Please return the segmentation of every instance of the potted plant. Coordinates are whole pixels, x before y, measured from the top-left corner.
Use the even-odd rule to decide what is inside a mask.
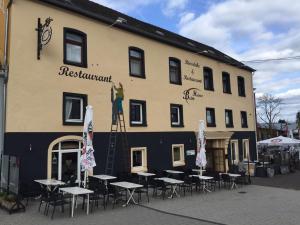
[[[5,196],[2,200],[2,201],[1,205],[5,208],[7,209],[11,209],[12,207],[16,202],[16,197],[14,195],[10,194],[6,195]]]
[[[5,201],[6,195],[8,195],[4,192],[0,191],[0,206],[2,206],[2,202]]]

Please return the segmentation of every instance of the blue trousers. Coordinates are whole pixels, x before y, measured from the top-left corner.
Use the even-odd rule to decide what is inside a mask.
[[[123,102],[122,98],[116,98],[117,110],[118,113],[123,113],[122,100]]]

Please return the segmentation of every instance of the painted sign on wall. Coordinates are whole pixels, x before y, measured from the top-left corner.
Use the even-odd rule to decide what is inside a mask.
[[[100,82],[104,82],[111,83],[112,81],[112,76],[104,76],[92,74],[86,73],[81,70],[77,71],[72,70],[67,66],[61,66],[59,70],[58,76],[59,75],[64,76],[77,78],[91,80]]]
[[[203,97],[203,95],[201,94],[199,89],[197,88],[190,88],[186,90],[183,93],[183,99],[185,99],[188,104],[190,100],[195,100],[197,98]]]
[[[200,66],[198,62],[190,62],[189,60],[185,60],[185,64],[198,68],[200,68]]]
[[[197,71],[195,72],[196,69],[200,68],[200,66],[198,62],[192,62],[188,60],[185,60],[185,64],[192,67],[189,73],[187,73],[183,76],[184,78],[184,80],[200,83],[202,83],[202,80],[200,79],[198,79],[194,77],[194,76],[196,72],[196,76],[198,74]]]
[[[195,150],[187,150],[186,153],[187,156],[191,156],[195,155]]]

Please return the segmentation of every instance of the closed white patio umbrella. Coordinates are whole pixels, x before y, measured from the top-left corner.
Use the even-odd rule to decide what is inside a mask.
[[[197,140],[197,151],[196,162],[196,166],[200,167],[200,174],[202,177],[202,169],[206,169],[205,168],[207,164],[206,155],[205,144],[206,144],[204,131],[205,127],[205,125],[204,120],[200,120],[199,123],[199,130]]]
[[[86,185],[87,175],[93,173],[93,169],[96,165],[94,156],[93,139],[93,109],[90,105],[86,107],[86,111],[84,123],[83,134],[83,146],[81,158],[81,171],[84,171],[84,188]]]

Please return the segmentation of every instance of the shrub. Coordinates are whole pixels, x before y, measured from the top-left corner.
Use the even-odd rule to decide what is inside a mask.
[[[5,199],[6,201],[10,202],[14,202],[16,199],[14,195],[10,194],[8,194]]]

